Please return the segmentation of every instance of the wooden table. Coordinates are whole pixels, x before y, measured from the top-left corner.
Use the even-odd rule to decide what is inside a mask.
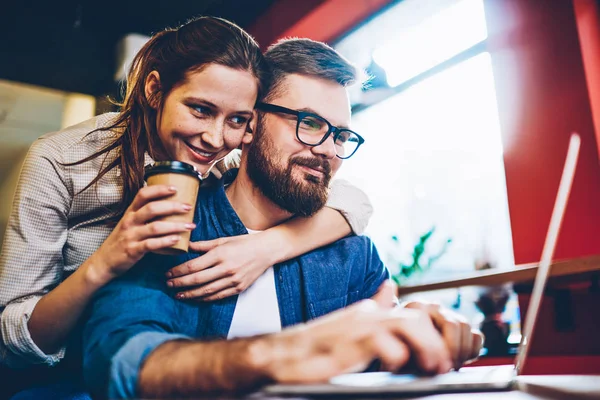
[[[538,269],[538,263],[532,263],[517,266],[513,268],[505,270],[495,270],[477,271],[459,278],[443,281],[436,281],[415,285],[409,285],[398,287],[398,295],[401,296],[413,293],[461,287],[466,286],[488,286],[499,285],[509,283],[514,283],[533,282]],[[600,256],[593,256],[582,258],[556,261],[552,263],[550,271],[550,278],[563,277],[576,277],[580,279],[600,273]]]

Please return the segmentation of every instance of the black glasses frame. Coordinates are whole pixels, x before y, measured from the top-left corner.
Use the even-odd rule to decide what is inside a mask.
[[[349,156],[341,157],[336,153],[336,157],[343,159],[347,159],[354,155],[360,146],[365,142],[364,138],[357,133],[349,129],[336,127],[327,120],[318,114],[302,111],[295,110],[273,104],[260,102],[256,107],[257,109],[265,112],[280,113],[297,116],[296,131],[296,136],[299,141],[305,145],[314,147],[322,144],[333,134],[334,143],[342,132],[349,132],[357,136],[358,140],[358,144],[354,150]],[[300,138],[299,131],[300,122],[306,117],[315,117],[324,121],[328,125],[328,129],[321,140],[317,144],[307,143]]]

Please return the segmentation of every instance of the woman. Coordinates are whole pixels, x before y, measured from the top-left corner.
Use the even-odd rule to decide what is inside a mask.
[[[142,187],[144,167],[155,160],[179,160],[195,165],[200,172],[206,172],[212,163],[238,147],[252,117],[254,106],[267,80],[265,63],[255,41],[238,27],[218,18],[204,17],[192,21],[177,29],[164,31],[154,36],[137,55],[129,73],[125,97],[120,113],[102,115],[62,131],[44,136],[33,145],[24,164],[0,259],[1,363],[10,366],[38,364],[54,365],[62,359],[87,304],[97,289],[129,269],[148,252],[172,245],[180,233],[195,228],[191,225],[153,221],[158,217],[186,212],[192,205],[164,200],[174,192],[167,186]],[[223,270],[221,278],[188,292],[187,297],[202,297],[206,300],[234,294],[247,287],[270,266],[350,234],[351,228],[340,212],[325,208],[310,219],[297,219],[262,233],[232,239],[225,243],[196,243],[191,245],[193,251],[207,251],[205,267]],[[341,212],[360,229],[369,215],[370,207],[358,191],[342,185],[332,189],[332,204],[352,201]]]

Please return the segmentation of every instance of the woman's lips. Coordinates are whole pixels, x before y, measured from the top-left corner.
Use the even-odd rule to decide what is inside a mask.
[[[206,164],[212,162],[216,157],[218,153],[219,152],[208,152],[199,148],[196,147],[186,142],[184,142],[190,151],[190,152],[196,161]]]

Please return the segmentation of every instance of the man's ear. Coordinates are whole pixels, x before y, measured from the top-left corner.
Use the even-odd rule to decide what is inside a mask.
[[[152,71],[146,78],[144,90],[145,96],[148,103],[153,109],[157,109],[161,92],[160,76],[157,71]]]

